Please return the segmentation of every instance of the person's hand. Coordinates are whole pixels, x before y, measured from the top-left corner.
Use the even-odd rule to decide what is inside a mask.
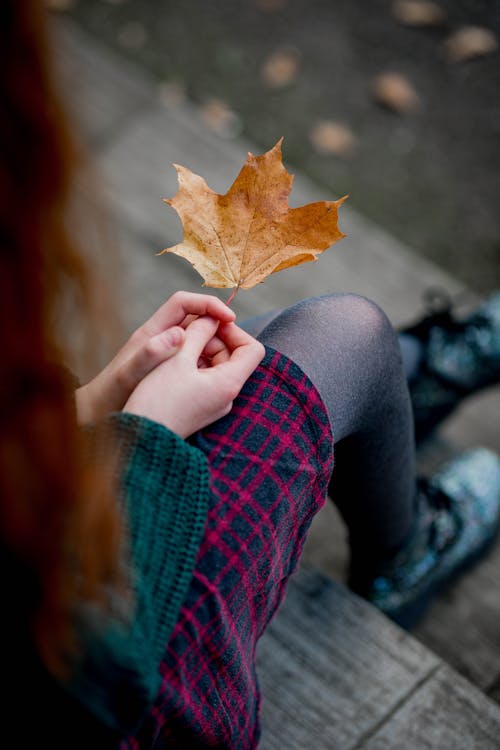
[[[184,438],[229,413],[234,400],[245,382],[264,356],[265,350],[262,344],[233,323],[220,323],[210,316],[202,316],[190,323],[185,330],[185,340],[181,349],[173,356],[152,371],[139,383],[125,405],[124,410],[159,422]]]
[[[135,331],[113,359],[98,375],[85,385],[77,389],[75,395],[76,400],[77,418],[80,423],[93,422],[113,411],[120,411],[138,383],[157,366],[171,357],[182,347],[185,339],[185,328],[198,316],[210,315],[214,319],[223,324],[234,321],[235,313],[223,302],[215,296],[182,292],[176,292],[142,325]],[[217,339],[211,345],[213,349],[220,350],[220,343]]]

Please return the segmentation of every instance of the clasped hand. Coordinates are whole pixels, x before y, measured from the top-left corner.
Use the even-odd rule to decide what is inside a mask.
[[[186,437],[228,413],[244,383],[263,358],[265,349],[261,344],[235,324],[235,313],[215,296],[177,292],[164,303],[149,320],[137,329],[109,364],[90,382],[76,391],[77,416],[80,422],[96,421],[112,411],[122,410],[149,418],[164,425],[182,437]]]

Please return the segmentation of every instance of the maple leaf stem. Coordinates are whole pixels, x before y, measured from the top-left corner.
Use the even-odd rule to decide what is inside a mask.
[[[237,292],[239,288],[239,286],[236,286],[233,290],[231,294],[226,303],[227,306],[228,304],[228,307],[236,295]]]

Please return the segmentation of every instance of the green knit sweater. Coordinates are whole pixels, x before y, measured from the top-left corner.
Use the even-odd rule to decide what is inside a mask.
[[[208,508],[209,486],[207,460],[203,453],[158,423],[127,413],[115,413],[109,417],[96,433],[101,434],[102,428],[111,429],[118,440],[119,454],[119,479],[132,561],[132,578],[136,607],[132,619],[120,616],[121,604],[116,602],[116,620],[100,623],[97,613],[88,608],[82,613],[82,633],[95,633],[86,637],[86,659],[79,669],[71,688],[72,693],[105,724],[124,733],[136,731],[144,715],[154,700],[160,685],[159,665],[188,589],[205,524]],[[93,440],[92,460],[99,460],[100,439]]]

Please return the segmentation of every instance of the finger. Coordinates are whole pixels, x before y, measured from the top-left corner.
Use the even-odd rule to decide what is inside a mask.
[[[220,324],[217,334],[218,338],[230,349],[233,350],[239,347],[249,345],[256,341],[254,337],[243,329],[238,326],[234,323]]]
[[[191,358],[195,363],[201,357],[206,347],[215,334],[220,322],[208,316],[202,316],[195,319],[185,330],[186,339],[183,348],[183,352],[186,356]]]
[[[213,318],[222,322],[230,322],[235,320],[235,313],[221,300],[213,295],[190,293],[180,291],[171,296],[154,314],[144,325],[149,335],[153,335],[173,325],[180,325],[188,315],[197,316],[209,315]]]
[[[187,328],[189,324],[195,320],[198,316],[193,314],[194,315],[189,315],[188,314],[180,324],[183,329]]]
[[[231,352],[225,344],[216,336],[208,343],[202,355],[207,359],[211,367],[220,364],[229,360],[231,356]]]
[[[214,357],[224,350],[227,351],[227,347],[220,338],[216,335],[208,342],[203,352],[203,356],[204,356],[210,359]]]
[[[230,377],[236,381],[241,381],[242,385],[262,360],[265,355],[265,349],[263,345],[244,331],[234,324],[229,324],[221,327],[219,334],[221,339],[227,346],[231,353],[230,359],[222,363],[218,366],[225,377]]]
[[[177,353],[184,343],[186,336],[185,330],[178,326],[174,326],[147,340],[144,343],[123,366],[122,376],[130,385],[133,388],[150,372],[157,366]]]
[[[225,347],[224,347],[211,358],[211,366],[219,365],[230,360],[231,356],[231,352]]]
[[[207,359],[202,355],[198,360],[197,364],[197,368],[200,369],[206,369],[212,366],[211,362],[212,361]]]

